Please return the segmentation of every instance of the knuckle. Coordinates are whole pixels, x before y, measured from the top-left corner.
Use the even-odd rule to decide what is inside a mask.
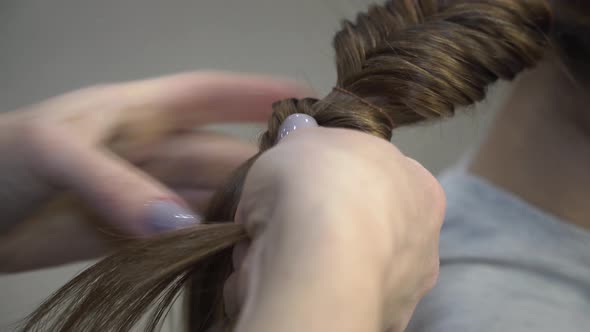
[[[425,197],[428,204],[428,210],[430,213],[430,217],[432,221],[434,226],[438,228],[442,225],[444,219],[446,208],[446,196],[443,188],[439,181],[429,172],[425,172],[422,182],[423,197]]]
[[[437,258],[432,261],[434,262],[431,263],[425,278],[424,287],[422,295],[426,294],[427,293],[434,288],[439,278],[440,272],[440,263],[437,255]]]
[[[438,226],[442,225],[444,219],[446,208],[446,196],[443,188],[439,182],[435,179],[433,179],[434,183],[432,183],[432,196],[434,217]]]
[[[446,207],[446,196],[442,186],[432,173],[431,173],[415,160],[406,157],[411,169],[409,175],[412,179],[411,181],[417,203],[418,212],[415,212],[424,217],[428,224],[438,231],[442,225],[444,219]]]

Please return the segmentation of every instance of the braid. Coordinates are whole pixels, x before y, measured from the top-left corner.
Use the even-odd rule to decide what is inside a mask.
[[[246,236],[240,225],[218,223],[233,220],[242,187],[249,168],[260,154],[274,145],[281,124],[290,114],[303,113],[313,116],[320,126],[354,129],[389,140],[394,127],[453,115],[456,108],[472,104],[484,99],[487,86],[499,79],[511,79],[540,60],[547,48],[551,22],[549,9],[544,0],[440,0],[394,0],[382,6],[371,6],[367,12],[359,14],[354,22],[345,21],[334,40],[338,78],[335,89],[322,99],[288,99],[273,104],[274,112],[268,122],[268,129],[260,139],[260,153],[240,168],[225,188],[215,196],[206,215],[211,224],[169,235],[162,239],[146,240],[103,260],[70,282],[31,316],[23,331],[36,331],[40,326],[49,331],[120,331],[133,326],[149,307],[156,306],[148,330],[153,331],[184,282],[188,284],[189,331],[205,331],[224,320],[221,288],[230,271],[231,246]],[[106,296],[114,285],[129,285],[114,296]]]
[[[482,100],[489,85],[500,79],[510,80],[523,70],[533,66],[543,55],[549,42],[547,38],[551,21],[546,2],[533,0],[523,1],[504,0],[488,1],[470,1],[446,7],[437,6],[438,1],[421,0],[389,2],[386,6],[372,6],[366,14],[359,14],[355,23],[344,21],[342,29],[334,39],[338,77],[337,89],[311,107],[307,104],[305,109],[297,109],[295,103],[286,107],[284,103],[275,105],[275,111],[282,119],[294,112],[307,113],[314,116],[321,126],[357,129],[390,140],[393,127],[452,115],[457,107],[467,106]],[[270,126],[268,136],[274,137],[276,127]],[[376,107],[367,107],[367,102]]]

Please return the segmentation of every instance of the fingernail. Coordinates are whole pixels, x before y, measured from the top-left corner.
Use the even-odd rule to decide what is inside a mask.
[[[296,113],[290,115],[284,120],[279,129],[278,133],[277,142],[279,142],[288,135],[292,132],[296,130],[305,128],[318,127],[317,121],[311,116],[306,114],[300,113]]]
[[[153,231],[160,232],[169,231],[187,227],[197,224],[200,220],[193,212],[177,203],[172,200],[158,200],[148,203],[147,224],[151,227]]]

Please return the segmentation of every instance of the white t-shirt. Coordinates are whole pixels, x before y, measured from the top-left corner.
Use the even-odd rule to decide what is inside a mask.
[[[469,331],[486,332],[490,331],[559,332],[590,332],[590,231],[561,221],[557,218],[541,211],[513,195],[498,188],[482,179],[461,171],[455,171],[445,175],[440,179],[447,196],[447,213],[442,231],[440,248],[441,266],[439,281],[433,290],[420,302],[407,332],[456,332]]]

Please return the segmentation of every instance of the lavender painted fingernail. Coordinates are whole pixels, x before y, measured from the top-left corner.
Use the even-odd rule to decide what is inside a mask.
[[[317,121],[311,116],[306,114],[300,113],[296,113],[290,115],[284,120],[279,129],[277,141],[280,141],[290,133],[298,129],[315,127],[319,127]]]
[[[186,227],[196,224],[201,220],[191,211],[172,200],[156,200],[158,201],[153,201],[147,204],[148,207],[147,218],[146,222],[153,231],[160,232],[169,231]]]

